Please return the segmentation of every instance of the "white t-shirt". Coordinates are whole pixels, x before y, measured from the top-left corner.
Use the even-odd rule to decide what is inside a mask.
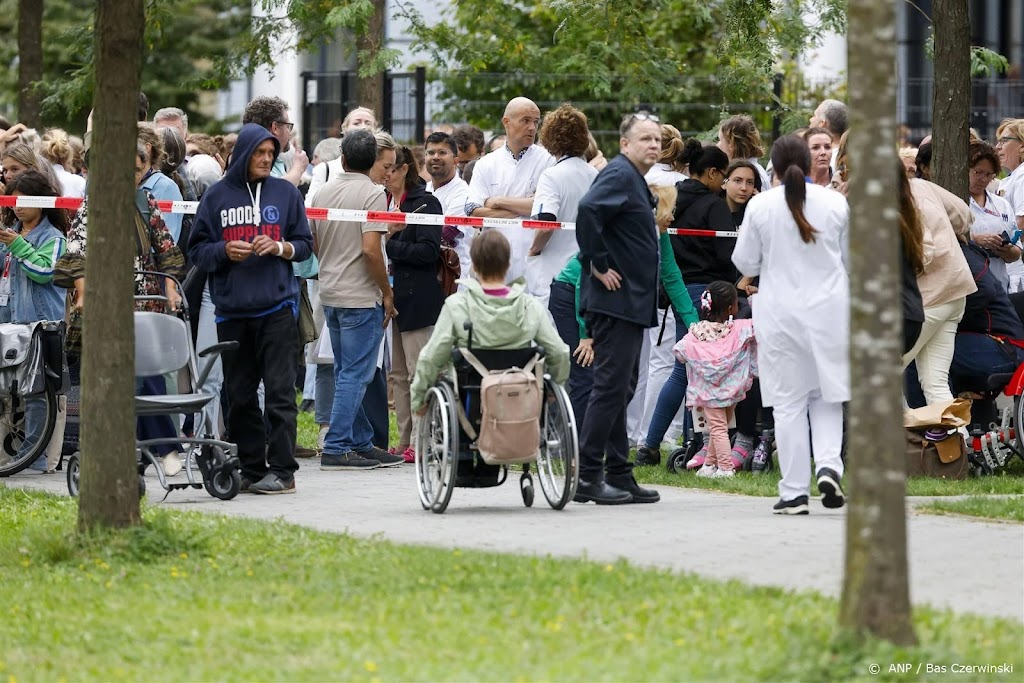
[[[1024,163],[1015,169],[1009,176],[1001,181],[999,190],[999,194],[1009,202],[1013,210],[1015,216],[1024,216]]]
[[[440,202],[444,216],[466,216],[465,209],[469,193],[469,185],[457,174],[454,178],[441,187],[435,189],[432,182],[428,182],[426,190],[434,195]],[[472,265],[469,252],[472,241],[479,229],[467,226],[457,226],[463,236],[456,240],[455,249],[459,256],[461,269],[461,277],[469,279],[472,273]],[[459,290],[463,289],[464,285],[459,284]]]
[[[475,165],[470,184],[466,212],[469,216],[473,209],[484,206],[486,200],[492,197],[521,197],[526,198],[534,196],[541,173],[555,163],[555,159],[542,147],[535,144],[526,149],[517,159],[507,147],[485,155]],[[532,243],[533,231],[522,227],[498,228],[508,239],[511,246],[511,262],[506,281],[510,283],[524,275],[526,255]]]
[[[319,190],[327,181],[331,177],[335,177],[345,171],[342,169],[341,157],[327,162],[317,164],[313,169],[310,184],[306,194],[305,201],[307,208],[312,207],[312,203],[315,196]]]
[[[971,234],[998,235],[1005,231],[1011,238],[1016,230],[1015,220],[1009,203],[1003,198],[986,191],[986,203],[984,207],[980,206],[972,196],[970,200],[970,207],[974,220],[971,229]],[[1020,259],[1012,264],[1008,264],[995,255],[990,258],[991,272],[1006,286],[1008,292],[1018,291],[1021,277],[1024,273]]]
[[[645,176],[645,180],[649,186],[669,186],[673,187],[679,182],[688,179],[687,175],[678,171],[673,170],[672,165],[665,163],[658,163],[651,167]]]
[[[558,222],[575,222],[580,201],[590,188],[598,172],[581,157],[563,157],[553,166],[544,170],[538,181],[531,214],[534,218],[542,214],[553,214]],[[572,256],[579,250],[574,230],[555,230],[539,256],[526,257],[527,291],[540,299],[546,306],[552,280],[561,271]]]
[[[771,188],[771,181],[766,170],[761,166],[757,157],[753,157],[747,160],[755,166],[761,178],[761,191],[766,191]],[[833,162],[833,169],[834,167],[834,160]]]
[[[64,196],[80,198],[84,198],[86,190],[86,179],[80,176],[71,173],[67,171],[59,164],[52,164],[53,168],[56,175],[62,186]]]

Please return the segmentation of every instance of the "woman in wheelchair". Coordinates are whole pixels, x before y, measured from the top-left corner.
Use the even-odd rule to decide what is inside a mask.
[[[0,260],[2,267],[0,278],[0,323],[29,323],[41,321],[59,321],[64,319],[64,292],[53,284],[54,263],[65,252],[70,218],[66,210],[20,207],[2,209],[2,223],[13,227],[0,229]],[[30,170],[22,173],[7,184],[6,191],[7,196],[39,196],[58,197],[60,191],[39,171]],[[45,398],[26,398],[26,435],[21,448],[28,449],[33,447],[45,427],[46,405]],[[28,467],[44,472],[49,470],[46,452]],[[27,456],[26,450],[20,451]]]
[[[957,330],[954,353],[950,369],[950,383],[954,394],[968,392],[977,396],[972,407],[972,423],[987,428],[989,423],[995,421],[994,395],[1002,390],[1005,380],[998,386],[990,386],[989,377],[1014,372],[1024,360],[1024,327],[1007,295],[1005,285],[991,269],[991,258],[987,250],[972,241],[961,246],[977,285],[977,291],[967,296],[965,312]]]
[[[411,388],[411,408],[417,415],[424,415],[426,393],[450,363],[453,348],[468,346],[468,333],[463,324],[469,320],[473,325],[473,347],[484,349],[519,349],[535,343],[545,348],[545,367],[555,383],[566,382],[569,372],[569,348],[561,339],[540,301],[526,293],[522,284],[505,285],[505,278],[509,265],[511,250],[508,240],[498,230],[487,230],[474,240],[470,252],[473,268],[478,280],[461,280],[467,287],[446,299],[430,338],[420,354]]]

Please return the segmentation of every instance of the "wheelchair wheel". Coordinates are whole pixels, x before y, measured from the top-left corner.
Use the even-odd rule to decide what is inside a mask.
[[[47,381],[44,393],[30,397],[14,396],[0,400],[0,477],[10,476],[25,469],[39,458],[45,451],[54,429],[58,410],[57,395]],[[26,418],[27,399],[37,403],[40,424],[38,436],[30,436],[27,431]]]
[[[690,460],[699,452],[702,445],[700,441],[695,437],[691,437],[687,442],[685,446],[673,450],[668,457],[666,464],[668,471],[674,474],[682,473],[686,471],[686,467]]]
[[[550,506],[556,510],[561,510],[574,496],[578,481],[579,454],[577,430],[571,404],[565,389],[547,378],[545,381],[546,397],[554,398],[546,403],[543,417],[542,442],[537,462],[538,477],[542,491]]]
[[[67,457],[66,473],[69,495],[74,498],[79,496],[80,488],[80,475],[81,466],[78,452]]]
[[[442,381],[428,391],[426,399],[427,412],[419,420],[416,434],[415,465],[419,497],[423,508],[438,514],[445,512],[456,481],[459,441],[459,430],[456,412],[456,398],[450,384]]]

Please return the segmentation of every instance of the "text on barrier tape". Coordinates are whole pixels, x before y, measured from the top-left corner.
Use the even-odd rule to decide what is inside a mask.
[[[576,226],[573,222],[542,221],[530,219],[490,218],[413,213],[368,211],[330,208],[307,208],[306,212],[308,220],[319,220],[415,224],[419,225],[489,227],[519,227],[538,230],[575,230]],[[49,208],[77,210],[84,201],[76,197],[10,196],[0,195],[0,207]],[[156,201],[161,213],[184,214],[195,214],[200,203],[183,201]],[[734,231],[719,231],[696,229],[679,228],[667,230],[671,234],[702,237],[737,237],[738,233]]]

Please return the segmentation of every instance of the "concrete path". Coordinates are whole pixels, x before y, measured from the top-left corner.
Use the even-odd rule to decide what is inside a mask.
[[[161,504],[162,491],[154,478],[148,478],[150,502],[174,509],[193,509],[264,519],[281,518],[301,526],[362,536],[377,535],[396,542],[528,554],[583,557],[598,561],[628,560],[635,564],[737,579],[750,584],[812,590],[838,598],[843,570],[845,511],[826,510],[814,500],[809,517],[781,517],[770,514],[774,500],[670,487],[659,488],[663,499],[659,504],[604,507],[571,503],[561,513],[549,509],[536,483],[537,499],[532,509],[522,507],[517,478],[491,490],[455,489],[448,511],[441,516],[424,511],[419,504],[412,465],[367,472],[321,472],[314,461],[302,461],[297,495],[273,496],[239,495],[234,501],[218,501],[200,490],[175,491]],[[909,520],[911,595],[914,603],[1024,621],[1024,525],[910,513]],[[20,473],[0,484],[67,494],[64,474]]]

